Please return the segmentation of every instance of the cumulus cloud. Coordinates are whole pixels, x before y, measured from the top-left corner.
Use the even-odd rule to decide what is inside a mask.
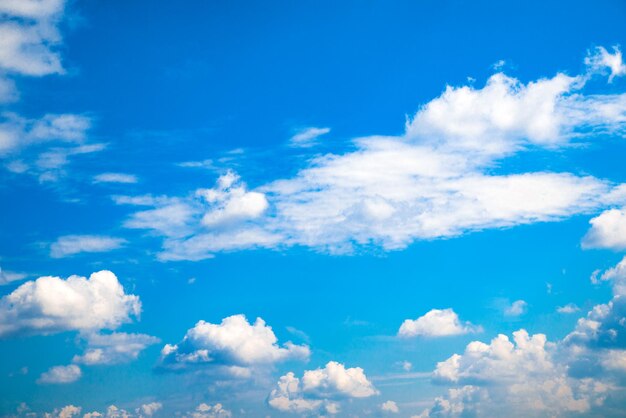
[[[232,414],[229,410],[225,409],[222,404],[218,403],[211,405],[204,403],[199,404],[195,410],[184,415],[185,418],[231,418]]]
[[[294,373],[290,372],[280,378],[275,389],[270,394],[268,398],[268,404],[273,408],[283,412],[300,413],[309,413],[313,411],[321,411],[330,414],[335,414],[339,412],[339,400],[354,398],[365,398],[373,396],[379,393],[372,383],[368,380],[362,368],[346,368],[343,364],[331,361],[323,368],[305,371],[301,379],[297,378]]]
[[[257,367],[270,366],[278,362],[294,359],[299,360],[307,360],[310,354],[309,346],[303,345],[296,345],[288,341],[281,346],[271,327],[267,325],[261,318],[257,318],[254,323],[249,323],[244,315],[234,315],[223,319],[220,324],[214,324],[200,320],[193,328],[189,329],[181,342],[175,345],[166,344],[162,350],[161,366],[168,369],[179,369],[201,365],[211,365],[223,368],[224,372],[240,377],[249,377],[253,369]]]
[[[74,382],[78,380],[82,375],[81,369],[77,366],[73,364],[65,366],[55,366],[51,368],[47,371],[41,374],[37,382],[41,384],[65,384]]]
[[[556,309],[558,313],[567,314],[572,314],[577,312],[581,309],[576,305],[572,303],[570,303],[563,306],[560,306]]]
[[[144,404],[137,408],[136,412],[139,417],[152,417],[157,411],[161,410],[163,405],[159,402],[152,402],[150,403]]]
[[[511,316],[515,317],[520,316],[526,313],[528,304],[523,300],[518,300],[516,301],[515,301],[505,308],[504,313],[507,316]]]
[[[54,410],[52,413],[44,413],[43,416],[45,418],[67,418],[78,417],[81,412],[81,408],[73,405],[68,405],[62,408]],[[85,417],[89,418],[89,414],[85,414],[83,418]],[[35,415],[30,415],[33,416]]]
[[[138,357],[139,353],[149,346],[160,342],[159,338],[143,334],[115,333],[109,334],[90,334],[86,337],[87,343],[87,348],[83,354],[75,356],[72,362],[86,365],[126,363],[134,360]]]
[[[414,320],[408,319],[403,322],[398,331],[398,336],[403,337],[413,337],[417,336],[434,337],[438,337],[460,335],[479,331],[479,328],[468,322],[463,323],[459,320],[458,316],[451,308],[441,310],[439,309],[433,309],[422,316]]]
[[[608,386],[591,379],[574,379],[568,376],[568,370],[565,364],[558,362],[555,355],[556,345],[548,342],[544,334],[529,335],[524,329],[513,333],[513,341],[501,334],[488,344],[477,341],[468,344],[463,355],[455,354],[445,361],[438,363],[433,375],[438,383],[461,385],[461,389],[455,389],[447,395],[436,400],[434,407],[422,415],[433,417],[459,417],[471,411],[477,416],[512,416],[529,417],[558,416],[568,413],[587,413],[593,405],[603,401]]]
[[[324,128],[310,127],[301,130],[291,137],[289,142],[290,146],[294,147],[298,147],[305,148],[311,147],[316,144],[318,138],[330,132],[331,128]]]
[[[399,413],[399,409],[396,403],[396,402],[390,400],[381,404],[380,409],[381,407],[381,411],[391,413]]]
[[[85,252],[90,253],[106,252],[121,248],[126,242],[126,240],[107,236],[89,235],[66,235],[58,238],[50,247],[50,256],[54,258],[61,258],[74,255]]]
[[[134,213],[126,226],[150,229],[165,235],[161,257],[165,260],[196,260],[208,257],[218,251],[300,245],[331,253],[349,253],[361,248],[377,246],[387,250],[401,249],[415,241],[451,237],[474,231],[565,219],[576,214],[587,214],[626,201],[624,190],[602,179],[565,172],[513,172],[497,169],[503,158],[540,149],[553,150],[590,140],[599,134],[623,136],[626,128],[626,94],[584,94],[589,75],[569,76],[563,73],[525,83],[501,73],[491,76],[483,87],[448,86],[440,96],[423,105],[406,124],[404,134],[399,136],[371,136],[355,140],[351,151],[319,156],[311,160],[291,178],[277,180],[251,190],[235,192],[239,186],[221,179],[212,191],[178,199],[178,211],[186,214],[175,229],[157,212],[171,209],[166,205],[158,205],[153,210]],[[238,195],[247,196],[246,203],[238,202]],[[201,198],[214,195],[214,201]]]
[[[69,330],[92,331],[103,329],[114,329],[131,320],[132,316],[138,316],[141,310],[141,304],[137,296],[126,294],[116,276],[111,271],[101,271],[92,274],[89,278],[77,276],[71,276],[66,280],[56,277],[45,276],[23,284],[9,294],[0,299],[0,338],[14,335],[51,334]]]
[[[603,248],[617,250],[621,250],[626,249],[626,211],[623,209],[611,209],[604,212],[590,220],[591,227],[583,239],[582,244],[583,248]]]
[[[128,184],[137,183],[138,180],[136,176],[134,175],[122,173],[104,173],[94,176],[94,183],[117,183]]]

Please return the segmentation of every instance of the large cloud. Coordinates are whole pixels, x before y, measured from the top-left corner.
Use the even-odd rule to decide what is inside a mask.
[[[314,411],[324,411],[330,414],[339,412],[339,400],[353,398],[367,398],[378,394],[377,390],[367,377],[362,369],[358,367],[352,368],[346,368],[343,364],[331,361],[323,368],[305,371],[301,379],[295,377],[294,373],[290,372],[280,378],[275,389],[270,394],[268,398],[268,404],[275,409],[286,412],[299,413],[308,413]]]
[[[160,258],[166,260],[195,260],[210,257],[216,252],[247,248],[303,245],[330,252],[348,253],[359,247],[373,245],[389,250],[403,248],[415,241],[455,236],[472,231],[563,219],[576,214],[594,213],[601,208],[626,201],[626,191],[602,179],[565,172],[513,172],[496,169],[503,159],[520,152],[531,152],[538,148],[554,150],[572,143],[594,139],[592,135],[605,134],[623,136],[626,124],[626,94],[584,95],[584,88],[589,78],[609,67],[607,59],[590,59],[588,72],[579,76],[560,74],[526,83],[500,73],[493,75],[481,89],[470,86],[448,87],[441,96],[426,104],[408,121],[403,135],[394,137],[372,136],[355,140],[352,151],[315,157],[292,178],[274,181],[249,191],[230,173],[220,178],[215,189],[197,191],[192,198],[171,198],[165,203],[155,202],[152,209],[132,214],[125,226],[152,229],[165,237]],[[169,223],[164,212],[178,214]],[[621,60],[616,51],[611,57]]]
[[[138,316],[141,310],[141,304],[138,296],[126,294],[116,276],[111,271],[100,271],[93,274],[88,278],[73,275],[66,280],[56,277],[46,276],[23,284],[0,300],[0,338],[18,334],[50,334],[69,330],[92,331],[103,329],[114,329],[127,322],[131,322],[131,317]]]
[[[163,367],[171,369],[179,369],[197,365],[211,365],[221,367],[227,372],[242,377],[250,376],[251,370],[257,367],[270,366],[274,363],[292,359],[305,360],[309,357],[310,351],[307,345],[296,345],[290,342],[279,346],[277,338],[271,328],[259,317],[251,325],[243,315],[235,315],[223,319],[220,324],[214,324],[203,321],[199,321],[194,327],[188,330],[183,340],[175,345],[166,344],[162,351],[161,363]]]

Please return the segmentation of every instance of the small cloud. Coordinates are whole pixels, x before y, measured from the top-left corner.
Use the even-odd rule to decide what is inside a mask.
[[[96,183],[121,183],[128,184],[137,183],[138,179],[135,175],[120,173],[103,173],[95,176],[93,182]]]
[[[85,252],[91,253],[106,252],[121,248],[127,241],[123,239],[106,236],[88,235],[66,235],[58,238],[56,242],[52,243],[50,247],[50,256],[54,258],[61,258]]]
[[[212,170],[210,169],[215,169],[216,167],[211,159],[204,159],[206,160],[198,161],[191,161],[179,163],[178,162],[177,166],[187,168],[198,168],[207,169]]]
[[[525,313],[526,313],[528,304],[523,300],[518,300],[513,302],[510,306],[505,307],[504,311],[504,315],[507,316],[513,316],[515,317],[520,316]]]
[[[0,286],[8,284],[12,282],[22,280],[26,278],[27,274],[23,273],[15,272],[4,270],[0,267]]]
[[[195,283],[196,282],[196,278],[194,277],[192,277],[188,279],[187,281],[188,285],[189,283],[190,285]]]
[[[506,65],[507,64],[505,60],[499,60],[493,64],[492,67],[494,70],[498,71],[504,68]]]
[[[468,322],[463,323],[459,320],[458,316],[451,308],[442,310],[438,309],[433,309],[422,316],[414,320],[408,319],[403,322],[398,332],[398,336],[403,337],[413,337],[417,336],[436,337],[459,335],[480,331],[480,327],[477,327]]]
[[[55,366],[51,368],[47,371],[41,374],[41,375],[37,381],[37,383],[42,384],[65,384],[74,382],[78,380],[82,375],[81,369],[77,366],[72,364],[73,365],[61,366]]]
[[[316,144],[316,140],[321,136],[326,134],[330,132],[331,128],[324,128],[310,127],[301,130],[289,139],[289,146],[294,147],[306,148],[314,146]]]
[[[394,413],[398,413],[399,409],[397,405],[394,401],[389,400],[383,403],[382,403],[380,407],[381,411],[385,412]]]
[[[403,361],[398,363],[399,365],[402,369],[403,370],[407,372],[411,370],[413,365],[412,364],[411,362],[407,361]]]
[[[622,53],[618,46],[613,46],[613,53],[608,52],[604,47],[596,47],[593,51],[589,51],[584,63],[588,66],[591,73],[596,73],[605,74],[609,70],[609,75],[608,82],[611,83],[615,77],[626,75],[626,66],[623,61]]]
[[[580,311],[580,308],[576,305],[572,303],[570,303],[564,306],[557,307],[557,311],[558,313],[567,314],[571,314]]]
[[[296,328],[292,326],[287,326],[286,329],[288,332],[301,340],[307,343],[309,343],[310,342],[310,338],[308,334],[307,334],[303,331]]]

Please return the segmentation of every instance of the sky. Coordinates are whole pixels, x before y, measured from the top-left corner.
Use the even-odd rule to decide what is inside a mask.
[[[190,1],[0,0],[0,417],[92,418],[333,417],[623,417],[626,413],[626,54],[626,3],[620,0],[495,2],[489,1]]]

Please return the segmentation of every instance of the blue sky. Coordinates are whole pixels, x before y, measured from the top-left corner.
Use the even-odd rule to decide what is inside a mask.
[[[0,358],[0,417],[384,417],[619,417],[626,408],[626,66],[622,53],[626,38],[626,5],[621,1],[496,3],[484,1],[313,2],[133,1],[0,0]]]

